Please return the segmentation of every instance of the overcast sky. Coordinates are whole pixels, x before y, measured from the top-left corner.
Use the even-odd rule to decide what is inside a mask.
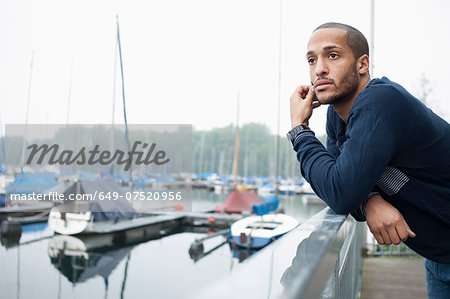
[[[235,122],[237,90],[240,90],[240,123],[257,122],[267,124],[275,134],[277,126],[279,26],[280,22],[279,1],[271,0],[141,0],[114,1],[108,0],[0,0],[0,106],[1,123],[25,123],[30,69],[33,50],[35,54],[32,78],[29,123],[66,123],[69,91],[71,85],[70,123],[111,123],[113,102],[114,60],[116,41],[115,14],[119,15],[124,67],[128,122],[138,124],[179,123],[193,124],[196,129],[219,127]],[[420,91],[420,75],[425,74],[433,90],[430,101],[431,107],[449,122],[450,112],[448,85],[450,61],[447,56],[450,52],[450,1],[407,1],[375,0],[375,51],[373,56],[376,77],[385,76],[403,85],[415,95]],[[313,29],[325,22],[332,21],[347,23],[359,29],[370,39],[370,0],[338,1],[312,1],[282,0],[281,82],[281,135],[290,129],[289,96],[298,84],[309,84],[309,72],[305,57],[307,41]],[[310,125],[318,133],[323,135],[325,124],[325,106],[314,112]],[[121,90],[117,87],[115,123],[123,123]]]

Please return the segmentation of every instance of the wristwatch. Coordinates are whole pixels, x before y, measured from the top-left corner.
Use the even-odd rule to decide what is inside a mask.
[[[304,125],[299,125],[295,127],[287,133],[287,137],[290,142],[291,142],[292,146],[294,146],[294,142],[298,135],[302,132],[306,130],[310,131],[310,129],[308,126]]]

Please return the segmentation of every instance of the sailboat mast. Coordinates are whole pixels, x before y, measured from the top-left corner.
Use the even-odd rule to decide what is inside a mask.
[[[69,123],[70,113],[71,100],[72,92],[73,71],[74,61],[74,57],[72,53],[71,66],[70,64],[69,84],[68,97],[68,101],[66,115],[66,127],[67,127]]]
[[[119,24],[119,20],[117,15],[116,14],[117,32],[117,38],[119,57],[121,72],[122,92],[123,108],[123,112],[125,127],[125,137],[127,145],[128,150],[129,152],[131,151],[130,144],[128,127],[126,109],[125,93],[124,86],[124,77],[123,64],[121,46],[120,35]],[[132,168],[130,163],[129,174],[132,190],[133,192],[133,187]]]
[[[118,39],[116,39],[115,51],[114,58],[114,74],[113,83],[112,108],[112,120],[111,125],[112,123],[111,138],[111,143],[110,148],[111,146],[111,152],[113,152],[114,148],[114,141],[115,143],[114,137],[115,111],[116,93],[117,65],[118,47],[117,42],[118,44]]]
[[[23,174],[23,170],[25,155],[25,146],[27,135],[28,120],[29,114],[29,110],[31,95],[32,80],[34,61],[35,55],[35,51],[32,52],[32,57],[30,67],[30,73],[28,89],[27,102],[27,106],[25,122],[25,126],[23,140],[22,148],[21,161],[21,171]]]
[[[5,143],[6,135],[4,135],[3,130],[3,124],[0,115],[0,135],[1,143],[2,157],[4,165],[5,170],[7,170],[7,166],[6,151]]]
[[[282,0],[279,0],[279,28],[278,61],[278,93],[277,116],[277,123],[276,146],[276,167],[275,176],[276,184],[275,182],[276,188],[276,193],[278,193],[278,184],[277,179],[279,175],[279,171],[280,149],[280,113],[281,91],[281,54],[282,46],[281,48],[282,40]]]
[[[234,163],[234,187],[238,186],[237,185],[238,164],[239,154],[239,100],[240,94],[238,89],[237,98],[237,110],[236,125],[235,140],[235,144]]]
[[[72,91],[73,69],[74,59],[73,53],[72,56],[70,68],[69,81],[68,100],[66,116],[66,121],[64,139],[63,148],[65,151],[67,141],[68,131],[70,112],[71,99]],[[67,165],[65,164],[63,167],[62,174],[65,175],[66,173],[66,169]]]

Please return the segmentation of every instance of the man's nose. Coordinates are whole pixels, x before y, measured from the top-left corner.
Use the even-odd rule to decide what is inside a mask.
[[[318,59],[316,65],[316,67],[315,72],[318,77],[320,77],[328,74],[328,68],[325,60],[323,59]]]

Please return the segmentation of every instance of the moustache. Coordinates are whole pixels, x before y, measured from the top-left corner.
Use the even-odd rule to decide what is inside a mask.
[[[313,82],[311,82],[311,85],[314,87],[316,87],[317,82],[320,80],[325,80],[329,82],[327,83],[334,84],[334,80],[330,78],[323,77],[319,77]]]

